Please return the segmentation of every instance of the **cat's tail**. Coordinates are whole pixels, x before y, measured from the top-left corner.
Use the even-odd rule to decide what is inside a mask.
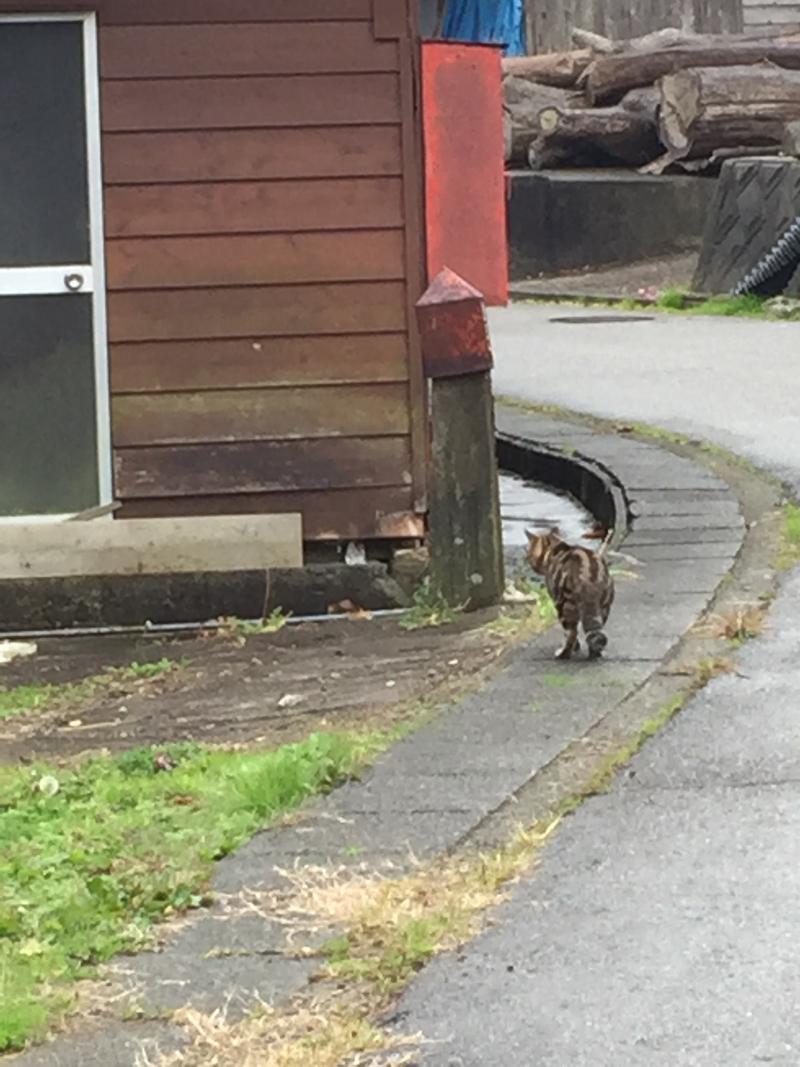
[[[604,558],[607,556],[614,533],[614,529],[609,529],[600,547],[597,551],[597,557]]]

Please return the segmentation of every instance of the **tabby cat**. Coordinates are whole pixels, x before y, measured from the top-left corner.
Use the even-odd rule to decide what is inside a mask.
[[[559,620],[565,632],[565,643],[555,656],[560,659],[568,659],[579,646],[578,627],[582,625],[588,648],[588,659],[600,658],[607,644],[607,637],[603,631],[614,599],[614,584],[605,557],[608,538],[598,552],[583,547],[569,545],[561,539],[558,529],[554,528],[549,533],[540,535],[527,531],[529,544],[527,558],[534,571],[542,576],[557,609]]]

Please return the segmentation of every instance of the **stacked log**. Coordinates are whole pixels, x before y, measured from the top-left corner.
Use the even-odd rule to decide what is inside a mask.
[[[527,77],[511,74],[504,79],[504,116],[506,147],[506,161],[512,165],[524,165],[527,159],[528,146],[539,133],[539,116],[542,111],[552,107],[566,109],[582,106],[583,98],[579,92],[544,84]]]
[[[539,132],[528,148],[528,165],[536,170],[567,165],[617,165],[640,166],[647,164],[661,148],[657,130],[657,112],[658,94],[653,89],[631,92],[615,107],[570,110],[553,106],[543,108],[538,115]]]
[[[620,43],[583,30],[574,31],[575,50],[504,60],[506,162],[513,166],[527,165],[535,169],[569,166],[635,166],[648,173],[659,173],[674,164],[697,171],[731,155],[800,150],[800,110],[800,35],[689,35],[677,29],[668,29]]]

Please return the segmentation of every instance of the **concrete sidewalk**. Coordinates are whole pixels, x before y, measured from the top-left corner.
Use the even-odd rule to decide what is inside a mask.
[[[725,482],[691,460],[626,437],[514,411],[498,413],[502,430],[593,458],[619,475],[638,518],[624,549],[637,557],[641,580],[620,581],[617,605],[609,629],[609,658],[601,664],[557,663],[551,659],[560,637],[552,631],[520,648],[484,689],[451,708],[392,748],[362,782],[348,784],[317,804],[298,823],[261,834],[219,865],[215,886],[222,898],[215,907],[184,924],[161,952],[121,960],[115,969],[117,979],[131,988],[145,1017],[189,1006],[211,1012],[231,997],[229,1014],[242,1014],[262,1000],[278,1002],[303,988],[324,961],[313,953],[330,932],[305,945],[313,954],[300,960],[278,925],[252,914],[244,917],[233,906],[245,894],[281,884],[279,869],[301,864],[407,866],[410,854],[423,859],[487,837],[487,827],[507,811],[516,819],[516,795],[571,746],[625,707],[648,679],[659,676],[665,658],[703,610],[740,549],[744,527],[736,496]],[[90,1033],[67,1034],[46,1048],[32,1050],[15,1061],[21,1067],[127,1067],[134,1064],[136,1046],[146,1040],[164,1049],[181,1045],[182,1031],[169,1022],[103,1021]]]

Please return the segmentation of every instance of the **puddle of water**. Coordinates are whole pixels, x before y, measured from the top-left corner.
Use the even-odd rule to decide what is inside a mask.
[[[526,529],[546,531],[557,526],[566,541],[573,544],[584,544],[588,547],[597,548],[597,540],[585,539],[585,534],[593,528],[595,520],[574,498],[565,493],[558,493],[551,488],[527,481],[511,473],[501,471],[499,479],[500,505],[504,547],[515,555],[527,545]]]

